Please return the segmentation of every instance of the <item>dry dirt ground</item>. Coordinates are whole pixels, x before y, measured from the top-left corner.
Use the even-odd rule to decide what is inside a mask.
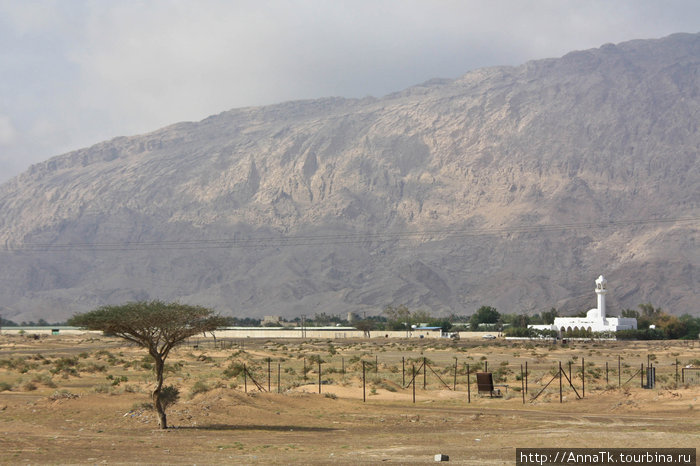
[[[434,454],[448,454],[452,464],[515,464],[515,448],[526,447],[697,447],[700,443],[700,386],[675,383],[675,361],[686,366],[699,358],[698,343],[638,342],[579,343],[565,347],[531,343],[479,342],[446,343],[403,341],[259,341],[231,342],[223,350],[203,341],[178,348],[169,360],[171,366],[166,383],[179,387],[181,399],[168,409],[169,430],[159,429],[153,412],[147,407],[153,379],[144,351],[111,338],[63,337],[31,338],[0,336],[0,460],[1,464],[130,463],[171,464],[175,463],[226,464],[434,463]],[[474,382],[467,392],[465,366],[480,368],[487,362],[510,387],[506,397],[477,396]],[[591,367],[583,400],[564,381],[563,404],[559,398],[559,380],[553,367],[572,361],[574,385],[581,394],[583,387],[575,372],[583,357]],[[412,388],[402,388],[403,368],[421,364],[423,356],[430,362],[424,391],[422,371],[417,377],[415,404]],[[649,360],[656,364],[658,384],[655,389],[643,389],[635,371]],[[519,364],[529,361],[528,393],[523,404]],[[235,370],[245,364],[265,391],[258,390],[253,382]],[[618,354],[627,366],[620,375],[620,389],[616,371]],[[316,354],[324,363],[320,395]],[[363,401],[361,361],[368,367]],[[549,381],[553,381],[535,401],[531,400]],[[608,382],[602,369],[608,361]],[[454,362],[459,370],[454,378]]]

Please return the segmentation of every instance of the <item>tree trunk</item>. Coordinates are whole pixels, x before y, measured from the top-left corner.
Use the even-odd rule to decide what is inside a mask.
[[[158,416],[160,428],[163,429],[167,429],[166,415],[161,402],[160,397],[163,381],[164,361],[159,357],[154,357],[155,361],[155,368],[157,380],[157,384],[152,395],[153,403]]]

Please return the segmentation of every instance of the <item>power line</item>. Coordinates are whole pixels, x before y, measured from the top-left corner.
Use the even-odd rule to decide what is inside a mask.
[[[613,228],[658,224],[700,222],[700,217],[681,217],[677,218],[621,220],[602,222],[592,222],[534,225],[465,229],[443,229],[416,231],[371,233],[347,233],[316,235],[270,236],[258,237],[240,237],[213,239],[106,242],[93,243],[85,242],[59,243],[27,243],[17,246],[5,247],[6,252],[65,252],[78,251],[109,252],[113,251],[122,252],[154,250],[181,250],[263,248],[276,248],[297,246],[346,245],[403,241],[432,237],[436,240],[454,239],[461,238],[513,234],[542,233]]]

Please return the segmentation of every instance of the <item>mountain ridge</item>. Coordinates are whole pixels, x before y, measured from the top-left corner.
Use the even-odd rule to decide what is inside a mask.
[[[403,303],[438,313],[470,314],[481,304],[491,304],[506,312],[535,312],[555,306],[571,311],[587,308],[592,280],[602,272],[609,278],[613,310],[651,301],[676,313],[697,313],[697,222],[653,223],[651,219],[698,218],[698,166],[700,99],[700,34],[678,34],[660,39],[631,41],[509,67],[480,68],[453,80],[432,80],[380,98],[325,98],[230,110],[197,122],[180,122],[144,135],[121,137],[52,158],[0,186],[0,233],[7,265],[0,286],[8,316],[44,318],[123,300],[156,298],[193,300],[233,315],[294,314],[321,312],[378,311],[385,305]],[[249,242],[212,249],[201,247],[221,238]],[[651,220],[645,225],[624,224],[634,219]],[[606,222],[624,226],[618,229],[595,226]],[[444,234],[451,230],[467,231],[462,237]],[[546,227],[570,225],[570,231]]]

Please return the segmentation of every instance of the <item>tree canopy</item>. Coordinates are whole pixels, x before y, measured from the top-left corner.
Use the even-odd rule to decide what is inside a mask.
[[[116,306],[104,306],[89,312],[77,314],[70,319],[67,324],[92,330],[100,330],[135,343],[147,349],[154,360],[157,383],[152,396],[155,409],[158,413],[161,428],[167,428],[166,418],[161,396],[163,385],[163,376],[164,362],[172,348],[186,339],[196,334],[214,330],[227,324],[228,319],[214,314],[212,310],[199,306],[194,306],[177,303],[167,303],[160,301],[142,301]]]
[[[500,322],[500,314],[494,307],[488,306],[482,306],[470,317],[470,325],[473,331],[474,330],[478,329],[479,325],[483,323],[491,324]]]

